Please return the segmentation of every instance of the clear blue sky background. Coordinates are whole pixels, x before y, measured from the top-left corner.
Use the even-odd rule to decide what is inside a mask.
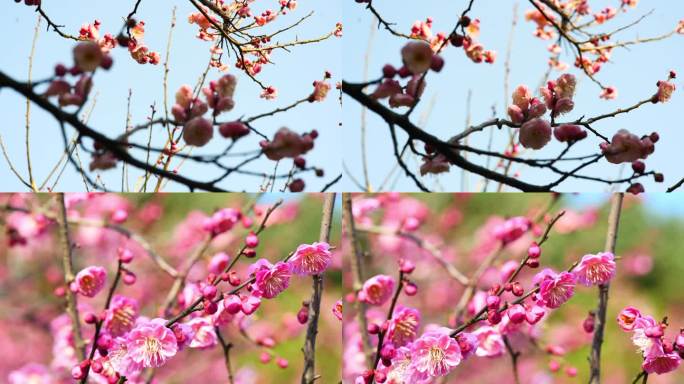
[[[259,100],[260,88],[240,72],[234,111],[221,114],[221,120],[255,115],[290,103],[307,95],[313,90],[312,81],[321,78],[325,69],[333,72],[333,82],[341,80],[341,38],[332,38],[321,43],[294,47],[291,54],[281,50],[273,53],[272,60],[278,65],[265,67],[259,77],[264,83],[278,88],[279,96],[275,101]],[[113,52],[114,66],[110,72],[98,72],[92,94],[97,94],[97,104],[88,125],[113,138],[124,131],[128,90],[132,89],[132,123],[137,124],[144,122],[153,103],[163,113],[163,65],[139,65],[132,60],[126,50],[118,48]],[[146,22],[145,43],[164,58],[172,8],[177,5],[177,20],[171,53],[169,81],[169,101],[182,84],[194,84],[207,65],[210,43],[196,39],[198,27],[188,23],[187,16],[196,9],[186,0],[163,1],[144,0],[135,18]],[[283,125],[300,132],[316,129],[321,133],[315,147],[306,157],[309,164],[324,168],[325,178],[317,178],[311,173],[306,174],[307,190],[316,191],[341,172],[339,147],[341,111],[337,94],[333,89],[324,103],[305,104],[292,111],[255,122],[255,127],[270,137]],[[4,0],[0,6],[0,38],[4,53],[0,63],[1,70],[22,81],[27,78],[28,58],[37,17],[32,8]],[[101,32],[118,33],[125,17],[132,9],[135,1],[93,1],[61,0],[43,2],[45,10],[54,21],[63,25],[66,32],[76,35],[81,24],[98,19],[102,22]],[[320,37],[332,30],[341,18],[341,4],[336,1],[322,3],[311,0],[300,0],[296,11],[276,21],[269,29],[274,32],[314,10],[314,15],[295,29],[282,35],[280,42]],[[51,117],[34,106],[32,110],[31,149],[35,177],[40,183],[60,157],[63,149],[59,126]],[[25,103],[13,90],[0,90],[0,103],[4,121],[0,130],[15,165],[23,175],[27,176],[24,143],[24,123]],[[33,79],[41,79],[52,73],[54,64],[61,62],[70,63],[73,43],[45,30],[43,21],[37,44],[33,73]],[[220,186],[230,190],[258,190],[261,178],[233,175]],[[3,158],[0,162],[0,190],[21,191],[27,189],[14,177]],[[70,164],[57,188],[73,192],[83,190],[83,182]],[[186,176],[207,181],[219,174],[216,169],[187,164],[181,170]],[[101,177],[108,189],[121,190],[121,165],[115,170],[102,172]],[[215,154],[225,147],[226,142],[216,131],[214,140],[193,154]],[[244,169],[271,173],[275,163],[264,158],[249,165]],[[257,149],[257,136],[236,145],[236,152]],[[253,6],[254,14],[268,7],[277,9],[277,0],[263,0]],[[163,128],[155,128],[156,147],[163,145]],[[278,172],[288,172],[292,160],[283,160]],[[166,191],[188,191],[184,186],[169,185]],[[140,173],[131,169],[130,178],[131,189]],[[216,79],[221,75],[213,68],[207,79]],[[147,135],[138,135],[138,143],[145,143]],[[239,73],[235,68],[230,68],[231,73]],[[234,58],[227,61],[233,67]]]
[[[492,106],[496,107],[497,117],[503,117],[511,96],[503,94],[504,65],[514,3],[519,3],[518,13],[519,21],[514,37],[510,81],[511,90],[520,83],[536,89],[547,66],[547,42],[533,37],[534,25],[524,20],[524,12],[532,7],[528,1],[477,0],[470,15],[481,20],[480,40],[486,49],[497,50],[498,56],[495,65],[473,64],[460,49],[448,48],[444,55],[446,64],[441,73],[430,72],[422,104],[412,115],[415,122],[427,111],[430,99],[436,100],[423,129],[446,140],[465,126],[467,93],[472,89],[472,123],[480,123],[492,117]],[[684,176],[681,164],[681,145],[684,139],[681,124],[684,85],[681,80],[684,75],[684,36],[676,35],[667,40],[614,51],[611,63],[605,65],[597,77],[605,84],[617,87],[620,96],[614,101],[599,100],[599,88],[572,66],[568,71],[579,76],[578,91],[575,100],[575,110],[564,118],[573,120],[583,115],[593,116],[631,105],[654,94],[656,80],[665,79],[670,68],[682,73],[676,82],[678,89],[669,104],[647,105],[627,115],[599,123],[594,126],[609,138],[622,127],[638,135],[658,131],[662,139],[657,145],[656,153],[646,161],[648,167],[664,173],[667,187]],[[409,34],[412,22],[431,16],[434,20],[433,32],[450,32],[468,1],[430,0],[402,7],[391,1],[374,1],[375,6],[386,20],[396,23],[396,28]],[[343,65],[345,80],[355,82],[363,81],[363,64],[374,23],[372,15],[362,5],[346,0],[343,6],[345,29]],[[620,41],[659,35],[671,31],[684,16],[684,2],[667,0],[640,1],[637,8],[607,24],[606,31],[628,24],[653,9],[653,14],[636,26],[618,35]],[[370,180],[376,190],[396,163],[392,153],[392,145],[387,124],[369,112],[367,134]],[[344,161],[355,178],[362,181],[360,134],[361,110],[358,103],[345,96],[344,101],[345,148]],[[401,65],[400,50],[406,40],[389,35],[385,30],[376,30],[371,43],[369,78],[379,78],[381,66],[387,63]],[[461,189],[461,170],[454,167],[450,173],[437,178],[428,175],[423,179],[428,187],[434,190],[456,191]],[[560,186],[559,191],[608,191],[607,185],[583,181],[570,181]],[[617,178],[621,168],[603,161],[590,167],[585,173],[606,178]],[[556,179],[556,175],[530,168],[519,168],[525,181],[542,184]],[[591,137],[573,148],[575,155],[596,154],[598,142],[595,138]],[[561,143],[553,142],[542,150],[531,153],[531,157],[542,158],[555,157],[563,147]],[[417,190],[412,181],[402,176],[393,188],[404,192]],[[467,176],[469,191],[480,191],[482,186],[480,175]],[[486,148],[489,132],[474,135],[470,145]],[[591,0],[593,10],[619,5],[619,1]],[[495,136],[493,148],[502,149],[508,135],[503,131]],[[648,191],[664,190],[663,185],[656,184],[649,178],[642,181]],[[346,176],[342,187],[348,190],[358,190]],[[572,63],[568,47],[563,56],[565,62]],[[409,159],[409,166],[417,171],[420,163]],[[485,157],[474,158],[479,164],[485,164]],[[490,182],[490,191],[496,186]]]

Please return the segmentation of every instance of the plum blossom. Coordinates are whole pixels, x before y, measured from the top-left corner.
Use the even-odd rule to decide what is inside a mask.
[[[242,213],[238,210],[233,208],[226,208],[216,211],[211,217],[204,219],[202,225],[203,229],[215,236],[228,231],[232,229],[235,224],[237,224],[242,217]]]
[[[482,326],[472,333],[477,339],[477,348],[475,351],[475,355],[482,357],[496,357],[501,355],[505,352],[505,347],[501,333],[491,326]]]
[[[430,69],[432,58],[434,53],[429,44],[421,41],[411,41],[402,48],[401,53],[404,64],[412,74],[418,75],[423,73]]]
[[[196,348],[203,349],[212,347],[216,345],[218,341],[213,323],[209,318],[203,317],[197,317],[187,322],[187,325],[191,327],[194,335],[189,345],[190,348]]]
[[[313,102],[314,101],[320,102],[324,100],[332,86],[327,82],[318,80],[313,82],[314,89],[313,93],[310,95],[309,100]]]
[[[577,125],[571,124],[565,124],[555,127],[553,133],[555,138],[560,142],[569,142],[578,141],[583,139],[587,137],[587,132]]]
[[[271,141],[264,140],[259,143],[262,150],[268,159],[276,161],[286,158],[294,158],[304,154],[313,148],[314,144],[313,137],[309,134],[305,134],[301,135],[287,128],[283,127],[278,130]]]
[[[527,231],[531,229],[532,223],[528,218],[521,216],[511,218],[496,226],[493,231],[493,234],[495,238],[505,243],[513,242],[523,236]]]
[[[288,288],[290,279],[292,274],[291,269],[291,264],[282,262],[278,262],[274,265],[265,259],[261,259],[250,266],[249,271],[255,275],[255,281],[253,285],[254,289],[258,290],[262,297],[269,299],[273,298],[283,291]]]
[[[104,286],[106,282],[107,273],[104,268],[96,266],[91,266],[82,270],[76,275],[75,279],[71,284],[72,291],[77,292],[82,295],[88,297],[94,297]]]
[[[396,283],[393,277],[385,275],[375,275],[364,282],[362,288],[358,293],[358,299],[368,304],[379,306],[384,304],[391,297]]]
[[[448,328],[444,328],[425,333],[411,344],[412,360],[411,368],[417,373],[420,379],[425,379],[438,377],[447,375],[453,368],[459,365],[462,359],[461,351],[458,342],[450,336]]]
[[[166,320],[158,318],[148,321],[141,322],[128,333],[126,346],[128,355],[133,363],[140,364],[144,367],[159,367],[165,364],[171,358],[175,355],[178,349],[176,337],[172,331],[164,325]]]
[[[74,47],[73,54],[76,66],[83,72],[94,72],[100,65],[102,63],[103,55],[101,48],[97,43],[90,41],[86,41],[78,44]]]
[[[658,81],[658,90],[656,94],[656,98],[659,103],[664,103],[670,100],[676,88],[674,84],[668,81]]]
[[[602,143],[601,148],[603,154],[610,163],[617,164],[628,162],[632,162],[639,159],[646,159],[654,150],[654,145],[652,140],[648,136],[642,139],[626,130],[620,129],[613,137],[610,143]]]
[[[576,279],[574,274],[565,271],[558,274],[545,276],[541,281],[539,288],[540,301],[548,308],[557,308],[559,307],[574,295],[574,291]]]
[[[676,352],[664,353],[662,345],[658,345],[650,350],[646,356],[642,364],[642,368],[646,373],[651,374],[655,373],[659,375],[673,371],[678,368],[681,363],[681,358]]]
[[[184,126],[183,131],[183,140],[189,145],[200,147],[206,145],[210,141],[213,136],[213,127],[210,121],[201,117],[195,117],[187,122]]]
[[[420,172],[421,176],[428,174],[438,174],[448,172],[450,168],[450,164],[446,157],[440,154],[439,154],[432,158],[426,157],[423,158],[423,163],[420,167]]]
[[[391,320],[390,320],[387,334],[388,340],[390,340],[395,347],[400,347],[408,344],[416,338],[418,329],[420,322],[420,313],[417,309],[402,306],[398,306],[395,310]]]
[[[616,268],[615,258],[613,254],[609,252],[602,252],[595,255],[591,254],[584,255],[577,267],[573,270],[578,282],[586,286],[605,284],[611,280],[615,276]]]
[[[343,316],[343,303],[341,299],[336,301],[332,309],[332,312],[337,319],[341,321]]]
[[[401,85],[397,80],[386,78],[378,86],[370,96],[375,99],[382,99],[390,97],[396,94],[402,94],[403,91]]]
[[[139,305],[136,300],[117,294],[113,296],[110,306],[107,310],[105,315],[104,328],[113,336],[122,336],[133,328],[139,313]]]
[[[535,118],[523,124],[520,129],[519,136],[520,143],[526,148],[536,149],[537,150],[542,148],[550,141],[552,132],[551,126],[549,122],[540,118]]]
[[[330,265],[332,261],[332,254],[330,251],[330,244],[323,242],[315,242],[311,244],[303,244],[298,246],[293,256],[290,258],[289,263],[292,268],[292,272],[299,275],[316,275],[325,271]]]

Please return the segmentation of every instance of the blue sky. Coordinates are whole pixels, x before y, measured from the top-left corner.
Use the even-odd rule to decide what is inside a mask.
[[[631,105],[653,95],[656,81],[665,79],[669,70],[674,69],[682,73],[676,84],[679,89],[668,104],[647,105],[636,111],[595,125],[596,129],[610,137],[620,129],[627,129],[638,135],[658,131],[662,139],[656,146],[656,153],[646,161],[648,167],[664,173],[666,178],[665,185],[657,185],[649,178],[642,181],[648,191],[662,190],[684,176],[678,157],[683,139],[680,117],[684,99],[682,95],[684,70],[684,36],[676,35],[667,40],[614,51],[611,63],[604,66],[598,76],[601,81],[618,88],[619,98],[610,102],[597,98],[601,90],[585,76],[580,76],[574,111],[565,118],[573,120],[583,115],[593,116]],[[441,73],[430,73],[422,103],[413,114],[414,121],[425,115],[431,100],[435,101],[423,129],[445,139],[462,130],[465,124],[467,93],[472,90],[472,123],[480,123],[492,117],[492,105],[496,109],[498,117],[503,117],[511,96],[503,94],[504,62],[515,1],[477,0],[470,15],[481,20],[480,42],[488,49],[497,50],[498,58],[494,65],[474,64],[467,59],[461,50],[450,48],[444,54],[446,64]],[[524,20],[524,12],[531,7],[528,1],[517,1],[519,20],[514,37],[510,81],[511,90],[520,83],[536,89],[547,66],[547,42],[533,37],[534,25]],[[430,0],[411,6],[396,6],[394,2],[374,1],[375,6],[386,20],[396,23],[395,28],[408,33],[413,22],[431,16],[434,20],[433,31],[450,31],[468,1]],[[363,81],[363,64],[374,23],[372,16],[363,6],[347,0],[343,6],[345,29],[343,65],[345,80],[355,82]],[[631,40],[637,37],[656,36],[671,31],[684,16],[684,2],[663,0],[641,1],[638,7],[605,27],[609,30],[630,23],[653,9],[653,13],[638,25],[618,35],[620,40]],[[391,138],[386,124],[370,112],[367,118],[368,163],[371,183],[376,190],[396,163],[393,156]],[[360,137],[361,110],[358,103],[345,96],[344,101],[345,149],[344,162],[356,179],[362,180]],[[369,78],[378,78],[384,63],[401,64],[399,52],[405,41],[377,29],[371,41]],[[428,176],[423,179],[431,190],[457,191],[461,189],[461,170],[453,167],[451,173],[440,177]],[[606,185],[583,181],[572,181],[561,186],[558,191],[607,191]],[[555,176],[546,172],[528,168],[519,168],[525,181],[541,184],[554,180]],[[584,173],[615,179],[621,168],[604,161]],[[561,143],[553,142],[545,148],[532,154],[536,158],[554,157],[563,148]],[[575,145],[575,155],[595,153],[599,142],[592,139]],[[413,191],[417,188],[410,179],[402,176],[394,186],[394,190]],[[489,132],[474,136],[471,145],[486,149]],[[468,190],[481,191],[481,178],[476,175],[467,177]],[[507,137],[505,131],[494,135],[493,148],[501,149]],[[609,5],[614,6],[620,2],[594,0],[589,3],[596,10]],[[346,176],[342,188],[358,190]],[[416,171],[420,163],[409,159],[409,166]],[[569,62],[569,51],[565,50],[564,59]],[[480,157],[476,161],[483,165],[486,158]],[[579,74],[573,66],[568,72]]]
[[[221,114],[222,120],[254,115],[286,105],[309,94],[313,89],[312,82],[321,78],[325,70],[332,71],[334,83],[341,78],[341,38],[331,38],[321,43],[294,47],[291,54],[284,51],[274,52],[271,58],[277,65],[265,67],[259,77],[265,84],[275,86],[279,92],[278,100],[272,101],[259,100],[260,88],[243,75],[239,75],[235,110]],[[113,52],[114,66],[110,72],[97,72],[92,95],[97,95],[97,103],[88,125],[111,137],[121,134],[125,126],[126,100],[130,88],[133,92],[131,111],[133,124],[145,122],[152,104],[156,103],[157,111],[163,111],[163,66],[140,65],[134,62],[123,48]],[[173,5],[177,7],[177,20],[171,52],[169,83],[169,97],[171,101],[176,90],[184,83],[194,85],[207,64],[210,43],[196,39],[197,27],[188,23],[187,16],[195,10],[189,1],[143,1],[136,17],[146,23],[145,43],[164,57]],[[302,133],[316,128],[320,134],[315,147],[306,157],[309,164],[324,168],[326,176],[318,179],[311,173],[304,176],[309,190],[316,191],[341,172],[339,146],[341,111],[337,95],[334,89],[323,103],[305,104],[292,111],[256,122],[256,128],[271,137],[283,125]],[[0,38],[4,51],[0,69],[19,80],[27,79],[28,61],[37,15],[32,8],[4,0],[0,6]],[[66,32],[76,35],[81,24],[98,19],[102,22],[101,32],[117,32],[136,1],[91,1],[63,0],[59,2],[44,2],[44,9],[55,22],[65,25]],[[40,184],[61,155],[63,150],[60,128],[53,119],[34,106],[31,115],[31,150],[35,177]],[[320,7],[321,2],[302,0],[296,11],[276,21],[269,29],[274,32],[314,10],[315,14],[296,29],[282,35],[281,42],[319,37],[333,30],[341,15],[341,5],[335,1]],[[24,142],[24,123],[25,101],[13,91],[5,89],[0,92],[4,123],[0,129],[11,159],[22,174],[27,175]],[[57,62],[70,63],[73,43],[45,30],[43,22],[37,44],[32,77],[39,80],[48,76]],[[235,175],[219,186],[231,190],[258,190],[261,178]],[[4,159],[0,159],[0,190],[21,191],[26,189],[9,170]],[[83,182],[70,164],[57,187],[62,191],[83,191]],[[215,168],[208,170],[200,166],[184,165],[180,172],[192,178],[207,180],[219,174]],[[102,172],[101,177],[107,187],[114,190],[121,189],[121,165],[115,170]],[[214,140],[193,154],[213,154],[223,150],[225,142],[216,131]],[[275,163],[264,158],[248,166],[246,170],[271,173]],[[255,135],[236,146],[238,152],[254,149],[259,139]],[[277,0],[263,0],[252,7],[260,13],[267,6],[275,9],[278,5]],[[162,129],[153,131],[157,148],[163,144]],[[141,172],[130,169],[130,185],[132,189]],[[278,169],[280,173],[290,170],[291,161],[283,160]],[[185,187],[169,184],[166,191],[188,191]],[[216,79],[221,75],[213,69],[207,78]],[[146,133],[138,137],[139,142],[146,142]],[[229,64],[234,65],[234,59],[228,59]],[[232,73],[239,73],[234,67]]]

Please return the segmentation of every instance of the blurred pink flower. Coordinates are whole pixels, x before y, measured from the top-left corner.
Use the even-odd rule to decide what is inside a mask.
[[[395,284],[395,279],[390,276],[384,275],[377,275],[370,278],[363,284],[362,288],[358,293],[358,299],[361,301],[371,305],[375,305],[379,306],[385,303],[392,295]]]

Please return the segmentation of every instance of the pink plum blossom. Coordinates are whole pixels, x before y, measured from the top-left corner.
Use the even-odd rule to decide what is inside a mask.
[[[381,306],[392,296],[395,285],[395,280],[393,277],[385,275],[377,275],[366,280],[358,294],[358,299],[371,305]]]
[[[175,355],[178,349],[176,338],[171,330],[165,326],[165,320],[161,319],[156,319],[149,321],[140,323],[127,334],[127,352],[131,360],[136,364],[140,364],[144,367],[159,367],[163,365],[171,358]]]
[[[315,275],[324,272],[330,265],[332,261],[332,254],[330,251],[330,244],[323,242],[315,242],[312,244],[303,244],[298,246],[294,254],[290,259],[289,262],[292,268],[292,272],[299,275]]]
[[[87,297],[94,297],[99,292],[100,292],[105,285],[107,276],[107,272],[104,268],[96,266],[92,266],[79,271],[71,285],[71,289],[75,292]]]
[[[605,284],[611,280],[615,276],[616,268],[615,258],[613,254],[609,252],[602,252],[595,255],[591,254],[584,255],[577,267],[573,270],[578,282],[586,286]]]

